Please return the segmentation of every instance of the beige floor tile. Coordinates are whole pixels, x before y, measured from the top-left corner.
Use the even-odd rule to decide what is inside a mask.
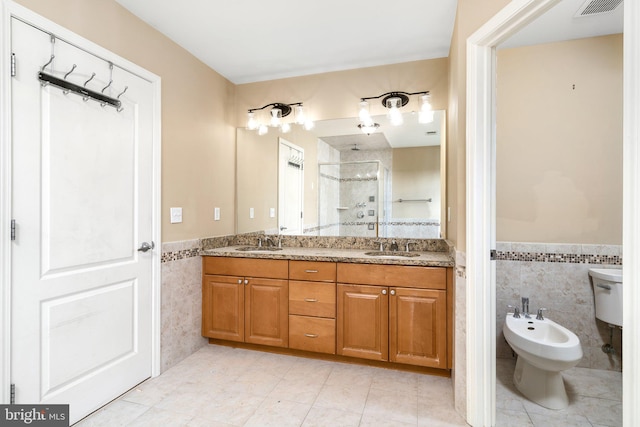
[[[312,405],[295,402],[271,398],[267,398],[247,421],[243,427],[299,427],[302,423],[310,409]]]
[[[151,408],[127,425],[133,427],[155,427],[162,426],[181,427],[186,426],[193,417],[189,415],[178,413],[157,408]]]
[[[342,410],[349,412],[361,413],[364,409],[369,391],[369,386],[329,385],[325,385],[321,390],[313,405],[315,407],[319,407]]]
[[[420,402],[418,406],[418,427],[465,427],[468,425],[462,416],[459,415],[455,410],[452,402],[446,405],[430,405],[424,402]]]
[[[369,392],[366,402],[363,414],[363,419],[378,419],[410,424],[417,425],[418,413],[418,404],[417,391],[411,390],[405,391],[377,389],[372,387]]]
[[[527,413],[522,411],[513,411],[505,409],[496,409],[496,427],[532,427],[533,423]]]
[[[144,413],[151,408],[147,406],[135,403],[118,400],[101,409],[73,426],[84,427],[110,427],[127,426]]]
[[[308,413],[301,427],[358,427],[362,416],[361,413],[356,413],[332,409],[316,407],[312,407]]]

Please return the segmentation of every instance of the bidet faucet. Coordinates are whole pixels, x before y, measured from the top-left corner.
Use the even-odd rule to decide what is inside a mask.
[[[530,318],[529,311],[529,298],[527,297],[522,297],[522,312],[525,318]]]
[[[515,318],[519,318],[521,317],[519,312],[519,308],[516,306],[510,305],[506,306],[509,308],[513,308],[513,317]]]
[[[265,236],[265,245],[268,246],[275,246],[274,242],[273,241],[269,236]]]
[[[536,320],[544,320],[543,314],[542,313],[548,309],[546,308],[539,308],[537,312]]]

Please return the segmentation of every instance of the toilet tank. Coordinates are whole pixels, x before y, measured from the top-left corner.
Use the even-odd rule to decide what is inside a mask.
[[[621,327],[623,322],[622,317],[623,292],[622,287],[622,269],[598,269],[594,268],[589,270],[589,274],[592,279],[595,302],[596,317],[604,322]]]

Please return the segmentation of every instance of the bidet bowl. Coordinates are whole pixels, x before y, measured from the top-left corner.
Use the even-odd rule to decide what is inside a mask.
[[[507,341],[516,353],[524,358],[535,367],[550,371],[561,371],[575,366],[581,360],[583,354],[579,339],[574,333],[549,319],[539,320],[532,318],[514,318],[512,314],[507,314],[503,328],[503,332]]]

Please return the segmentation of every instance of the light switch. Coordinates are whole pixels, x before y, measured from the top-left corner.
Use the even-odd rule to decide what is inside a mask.
[[[249,210],[249,218],[252,219],[254,218],[254,209],[252,206]]]
[[[219,207],[215,207],[214,210],[214,220],[219,221],[220,219],[220,209]]]
[[[275,208],[270,208],[270,218],[275,218],[276,213]]]
[[[180,207],[173,207],[171,208],[170,209],[170,223],[181,223],[182,221],[182,208]]]

